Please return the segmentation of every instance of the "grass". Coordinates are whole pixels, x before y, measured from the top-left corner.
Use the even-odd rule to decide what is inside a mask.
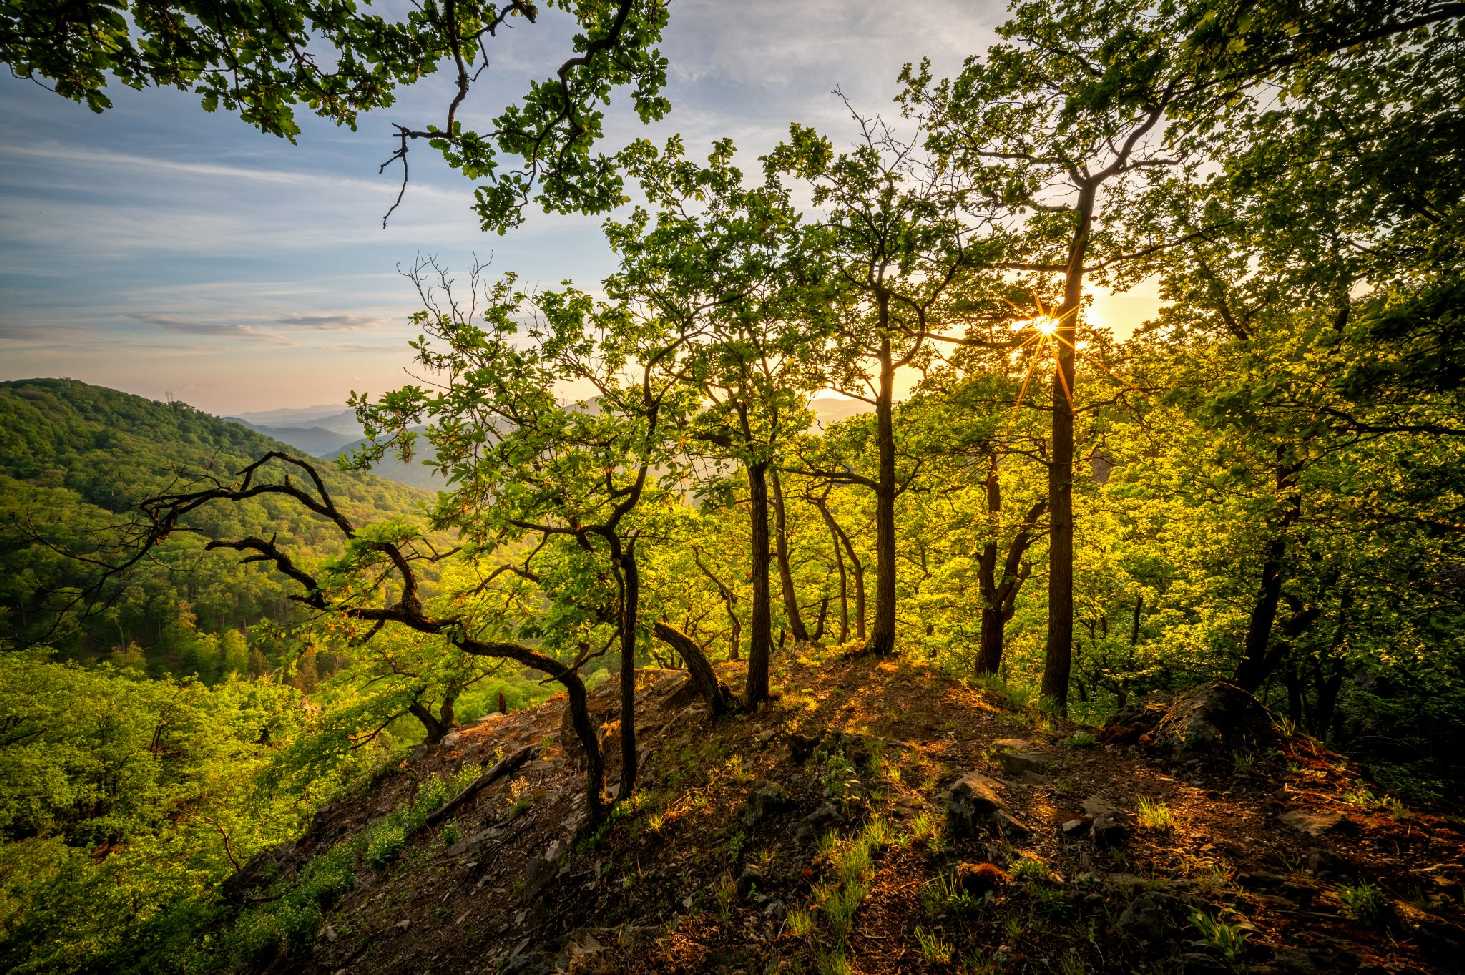
[[[1238,962],[1244,952],[1247,934],[1240,925],[1227,922],[1218,917],[1214,918],[1199,909],[1193,909],[1190,916],[1191,923],[1201,936],[1202,940],[1230,964]]]
[[[842,950],[853,930],[855,916],[868,891],[874,871],[873,865],[876,854],[892,841],[892,830],[884,820],[877,817],[871,820],[854,836],[845,839],[831,833],[821,838],[819,855],[831,865],[831,880],[814,887],[815,908],[830,933],[835,948]]]
[[[1337,890],[1345,915],[1360,923],[1372,927],[1382,927],[1390,916],[1390,906],[1386,897],[1377,887],[1367,883],[1353,885],[1346,885]]]
[[[919,926],[913,931],[920,952],[923,959],[930,964],[943,965],[950,965],[955,948],[952,943],[943,939],[939,934]]]
[[[950,871],[945,871],[925,882],[920,889],[919,897],[923,912],[932,919],[957,918],[974,914],[978,905],[977,900],[970,894],[960,889]]]
[[[1175,821],[1173,812],[1166,803],[1146,798],[1141,798],[1138,803],[1137,816],[1140,825],[1148,829],[1159,830],[1169,830],[1174,827]]]
[[[1096,747],[1098,744],[1098,738],[1094,733],[1082,730],[1073,733],[1065,742],[1068,747],[1076,749],[1084,749]]]
[[[1021,883],[1044,884],[1054,881],[1054,875],[1046,863],[1031,856],[1021,856],[1007,868],[1013,880]]]

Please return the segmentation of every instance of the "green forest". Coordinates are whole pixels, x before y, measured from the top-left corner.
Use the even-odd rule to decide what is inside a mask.
[[[991,43],[945,77],[912,49],[887,106],[840,102],[857,137],[844,143],[796,120],[752,165],[730,139],[644,138],[610,146],[603,114],[618,105],[652,124],[668,113],[660,37],[677,3],[605,0],[550,5],[576,22],[572,51],[495,119],[457,114],[483,69],[540,15],[536,4],[423,1],[397,21],[356,3],[23,3],[0,9],[0,53],[12,71],[104,113],[109,85],[178,88],[268,134],[294,138],[297,109],[346,125],[436,71],[446,84],[445,117],[394,136],[405,209],[413,205],[409,149],[446,160],[486,233],[513,234],[540,211],[593,215],[615,269],[603,279],[532,288],[512,274],[420,256],[404,270],[415,299],[410,384],[349,400],[367,439],[340,459],[321,459],[194,408],[58,378],[0,382],[0,961],[15,972],[1272,972],[1455,971],[1465,938],[1465,323],[1465,7],[1437,0],[1016,0]],[[1129,328],[1095,313],[1095,295],[1153,289],[1157,312]],[[385,479],[424,463],[437,492]]]

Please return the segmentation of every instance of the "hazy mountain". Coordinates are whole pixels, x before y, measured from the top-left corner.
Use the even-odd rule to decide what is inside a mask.
[[[383,477],[424,490],[433,491],[442,490],[445,486],[445,481],[424,463],[435,458],[435,452],[424,436],[419,436],[416,441],[414,458],[411,463],[405,463],[391,453],[372,466],[372,472]],[[367,442],[359,437],[323,456],[333,459],[346,455]],[[423,428],[414,428],[420,433]]]
[[[230,420],[314,456],[325,457],[360,438],[318,426],[299,427],[289,426],[268,426],[231,416]]]
[[[295,408],[282,408],[264,411],[238,413],[231,415],[230,419],[238,419],[256,428],[267,427],[295,428],[300,427],[318,427],[345,434],[360,435],[360,426],[356,423],[354,412],[337,403]]]

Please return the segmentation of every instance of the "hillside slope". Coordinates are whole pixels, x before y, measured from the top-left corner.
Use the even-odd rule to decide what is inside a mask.
[[[225,509],[203,509],[190,516],[187,527],[105,595],[111,604],[107,614],[55,628],[54,612],[93,576],[96,568],[66,556],[79,554],[106,560],[117,556],[118,531],[143,498],[207,477],[226,479],[269,450],[293,452],[287,445],[180,403],[163,403],[71,380],[36,379],[0,383],[0,638],[23,645],[40,639],[74,655],[94,655],[134,643],[171,659],[150,661],[170,670],[189,666],[184,636],[244,629],[262,620],[289,622],[299,616],[281,581],[256,567],[242,566],[233,554],[203,551],[207,539],[238,536],[246,526],[269,526],[319,557],[331,554],[338,540],[333,530],[292,503],[267,496]],[[339,471],[323,461],[322,475],[344,511],[359,522],[414,516],[427,502],[426,495],[373,475]]]
[[[640,792],[595,835],[578,838],[580,776],[562,741],[558,703],[483,721],[385,772],[364,796],[327,808],[300,843],[255,862],[230,886],[230,899],[255,903],[221,939],[264,971],[733,972],[1450,972],[1465,945],[1462,911],[1465,841],[1460,820],[1406,811],[1371,797],[1351,770],[1308,738],[1293,738],[1212,769],[1168,764],[1138,746],[1099,745],[1092,734],[999,706],[991,696],[918,665],[844,658],[781,660],[778,701],[761,711],[710,724],[701,704],[689,704],[679,672],[643,673],[639,713],[644,754]],[[445,816],[428,816],[481,772],[507,756],[528,761]],[[604,716],[613,715],[614,684],[595,693]]]

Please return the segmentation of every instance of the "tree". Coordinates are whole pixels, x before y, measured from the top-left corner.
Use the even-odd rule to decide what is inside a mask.
[[[656,214],[638,206],[626,221],[607,223],[607,237],[623,262],[605,284],[612,297],[646,307],[674,330],[685,351],[681,377],[700,404],[687,432],[688,443],[716,461],[732,461],[742,468],[749,487],[751,597],[746,702],[750,707],[767,699],[771,636],[769,476],[780,447],[808,423],[804,403],[821,382],[821,353],[832,321],[822,312],[820,263],[786,189],[774,183],[749,188],[732,160],[735,146],[729,141],[717,141],[704,167],[686,159],[680,139],[672,139],[660,153],[647,142],[630,147],[624,158]]]
[[[1114,1],[1079,8],[1046,0],[1015,4],[1012,18],[998,30],[1002,41],[967,61],[957,78],[933,82],[928,61],[904,71],[903,104],[931,126],[929,145],[1025,222],[1027,256],[1010,260],[1008,268],[1033,274],[1034,313],[1054,335],[1048,504],[1049,526],[1048,628],[1042,694],[1057,710],[1065,709],[1072,665],[1074,414],[1078,328],[1086,275],[1125,259],[1117,217],[1152,172],[1175,164],[1164,152],[1166,111],[1201,85],[1175,44],[1186,14],[1168,5]],[[1048,304],[1040,297],[1054,289],[1057,274],[1059,299]],[[1147,241],[1145,251],[1164,248],[1168,242]]]
[[[845,480],[871,488],[876,502],[876,606],[866,651],[881,657],[894,653],[896,636],[896,499],[900,489],[896,466],[897,441],[894,420],[896,371],[929,359],[931,335],[954,326],[952,305],[963,279],[990,261],[994,239],[985,223],[968,219],[973,204],[966,185],[938,161],[920,157],[917,147],[901,140],[883,121],[866,119],[852,111],[863,139],[851,152],[836,154],[830,141],[804,126],[792,125],[789,138],[767,157],[769,178],[795,177],[811,184],[814,207],[822,209],[821,222],[839,293],[840,332],[838,362],[831,375],[837,389],[874,405],[877,472],[873,478],[846,473]]]
[[[662,117],[670,106],[660,94],[667,64],[655,47],[668,17],[664,0],[593,0],[550,4],[570,12],[579,30],[571,41],[572,53],[548,79],[532,83],[523,98],[497,115],[485,132],[468,129],[460,114],[475,83],[488,66],[490,47],[513,29],[539,23],[539,5],[528,1],[428,0],[396,20],[363,11],[354,0],[244,4],[116,2],[91,0],[61,5],[45,0],[23,0],[0,11],[0,57],[18,77],[53,83],[55,93],[101,112],[112,105],[105,91],[112,80],[136,89],[167,86],[196,93],[207,112],[223,107],[262,132],[294,140],[300,130],[294,112],[302,104],[320,116],[354,128],[360,112],[392,107],[400,90],[447,64],[453,76],[453,94],[440,123],[396,125],[397,148],[381,169],[399,163],[405,192],[409,145],[423,139],[470,179],[479,180],[475,208],[485,228],[502,232],[522,222],[524,206],[537,189],[541,205],[552,211],[604,211],[620,200],[620,180],[612,158],[593,151],[613,89],[629,86],[634,109],[644,122]]]

